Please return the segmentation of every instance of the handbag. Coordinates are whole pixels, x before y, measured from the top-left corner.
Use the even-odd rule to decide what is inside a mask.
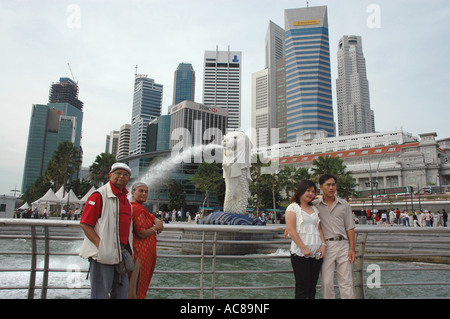
[[[131,252],[130,252],[126,246],[121,246],[121,252],[122,260],[117,264],[115,266],[116,271],[120,274],[124,274],[133,271],[135,267],[134,260],[134,259]]]

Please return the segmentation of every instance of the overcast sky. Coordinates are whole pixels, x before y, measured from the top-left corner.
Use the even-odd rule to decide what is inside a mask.
[[[71,76],[67,63],[71,66],[75,78],[79,83],[79,99],[84,102],[83,134],[82,143],[84,151],[83,166],[88,167],[105,148],[105,136],[122,125],[131,122],[131,116],[135,68],[164,86],[163,115],[172,102],[174,72],[180,62],[192,63],[196,74],[196,102],[202,103],[203,65],[204,50],[226,50],[229,44],[231,51],[242,51],[242,128],[249,128],[251,124],[251,74],[264,68],[264,45],[267,28],[270,20],[284,28],[284,9],[306,7],[306,1],[278,0],[230,0],[224,1],[188,0],[110,0],[106,1],[48,0],[0,0],[0,93],[1,113],[0,194],[11,195],[14,187],[21,188],[32,104],[47,104],[50,85],[65,76]],[[333,94],[335,98],[335,82],[337,75],[337,44],[342,35],[361,35],[366,60],[372,108],[375,113],[376,131],[402,129],[415,135],[427,132],[437,132],[439,139],[450,137],[449,110],[450,2],[446,0],[316,0],[310,0],[309,6],[328,5]],[[335,119],[337,124],[336,101],[334,97]]]

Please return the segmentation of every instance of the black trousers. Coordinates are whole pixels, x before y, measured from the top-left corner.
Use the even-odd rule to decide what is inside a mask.
[[[315,258],[311,258],[303,257],[291,254],[291,263],[293,268],[295,280],[295,299],[315,299],[316,287],[323,259],[316,260]]]

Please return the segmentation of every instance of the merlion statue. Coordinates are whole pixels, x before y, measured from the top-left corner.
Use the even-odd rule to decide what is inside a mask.
[[[250,140],[244,132],[240,131],[234,131],[225,135],[222,142],[223,148],[223,163],[222,161],[223,175],[226,186],[224,205],[223,211],[216,211],[205,217],[200,223],[205,224],[232,225],[263,225],[264,223],[258,218],[246,212],[248,201],[250,195],[249,188],[249,184],[251,181],[250,169],[251,165],[250,155],[251,149],[251,144]]]
[[[222,142],[223,148],[223,162],[222,166],[223,170],[223,176],[225,180],[226,188],[224,204],[224,212],[229,213],[245,214],[248,203],[249,194],[249,183],[251,182],[250,169],[251,165],[250,158],[251,144],[250,140],[244,132],[240,131],[234,131],[225,135]]]

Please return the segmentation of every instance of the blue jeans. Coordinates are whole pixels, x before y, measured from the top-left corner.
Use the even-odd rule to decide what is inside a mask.
[[[116,272],[114,265],[108,265],[99,263],[92,259],[91,258],[90,265],[90,272],[91,294],[91,299],[127,299],[128,295],[128,288],[129,284],[128,279],[128,273],[120,274]]]

